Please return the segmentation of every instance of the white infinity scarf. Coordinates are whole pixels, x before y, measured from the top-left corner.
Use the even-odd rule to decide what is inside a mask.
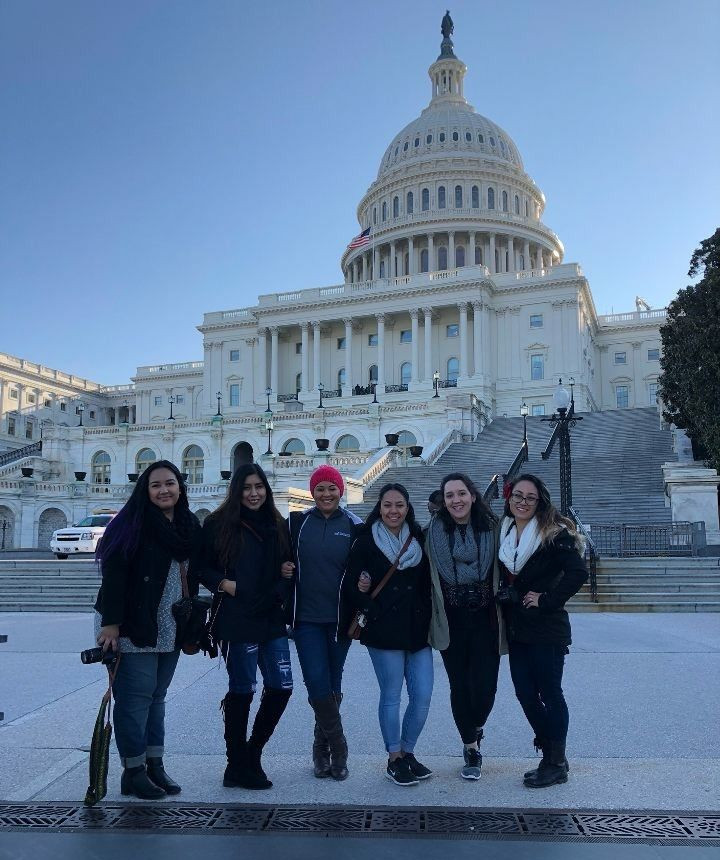
[[[519,574],[528,560],[537,550],[541,545],[541,539],[538,529],[537,520],[535,516],[523,529],[519,544],[517,538],[517,531],[513,517],[504,517],[501,524],[500,536],[499,559],[512,574]]]
[[[410,533],[408,524],[404,522],[398,537],[391,533],[380,519],[372,523],[372,532],[375,543],[391,564],[395,561]],[[397,569],[401,570],[420,564],[422,557],[422,548],[414,537],[398,563]]]

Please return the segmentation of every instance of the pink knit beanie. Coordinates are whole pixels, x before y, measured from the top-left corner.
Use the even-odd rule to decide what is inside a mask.
[[[339,471],[330,465],[322,465],[313,472],[310,478],[310,492],[313,493],[317,484],[321,482],[329,482],[335,484],[340,491],[341,496],[344,492],[344,481]]]

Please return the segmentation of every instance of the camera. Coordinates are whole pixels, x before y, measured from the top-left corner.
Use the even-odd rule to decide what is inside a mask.
[[[97,647],[87,649],[80,652],[80,658],[82,663],[87,665],[97,663],[102,663],[107,666],[112,666],[117,659],[117,653],[110,649],[104,652],[102,647]]]
[[[515,605],[519,603],[519,595],[513,586],[501,586],[496,593],[496,602],[503,606]]]

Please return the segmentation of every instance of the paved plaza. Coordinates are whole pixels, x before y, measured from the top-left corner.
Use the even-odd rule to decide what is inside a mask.
[[[265,793],[223,788],[224,746],[219,703],[226,689],[225,665],[202,656],[182,657],[167,699],[167,770],[183,785],[182,801],[215,803],[340,804],[506,807],[510,808],[720,810],[720,747],[717,736],[720,690],[720,616],[713,614],[575,614],[572,619],[575,643],[566,664],[565,688],[572,715],[568,751],[572,771],[568,784],[533,791],[522,787],[521,772],[533,761],[532,736],[512,691],[506,658],[503,662],[497,702],[487,726],[482,781],[473,784],[458,778],[462,751],[450,713],[447,680],[439,655],[435,654],[435,685],[430,715],[416,754],[435,771],[433,777],[416,787],[401,789],[383,777],[385,758],[377,721],[377,685],[366,649],[357,643],[351,647],[345,674],[344,718],[350,747],[350,778],[344,783],[312,778],[310,756],[312,721],[299,668],[293,652],[296,692],[265,754],[266,768],[275,786]],[[8,634],[8,642],[0,647],[0,707],[6,714],[0,729],[0,801],[81,801],[87,785],[88,744],[107,677],[100,666],[82,666],[77,652],[92,645],[92,614],[0,614],[0,633]],[[119,801],[120,767],[113,744],[107,801]]]

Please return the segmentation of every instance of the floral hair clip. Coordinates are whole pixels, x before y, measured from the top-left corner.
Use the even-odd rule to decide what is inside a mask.
[[[503,497],[507,502],[512,492],[513,486],[513,482],[505,482],[503,486]]]

